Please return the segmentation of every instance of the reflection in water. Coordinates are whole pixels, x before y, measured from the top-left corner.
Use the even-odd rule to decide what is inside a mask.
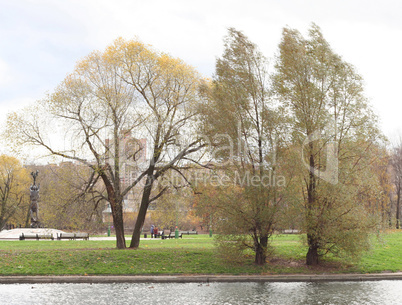
[[[305,282],[293,283],[213,283],[207,284],[187,283],[151,284],[147,283],[141,284],[130,284],[126,283],[112,284],[14,284],[0,285],[0,304],[16,304],[20,305],[29,304],[94,304],[98,305],[107,304],[173,304],[177,305],[184,304],[274,304],[282,305],[291,304],[373,304],[402,304],[402,281],[379,281],[375,282],[334,282],[312,283]]]

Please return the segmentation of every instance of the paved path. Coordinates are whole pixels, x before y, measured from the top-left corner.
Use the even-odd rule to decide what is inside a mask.
[[[64,233],[66,232],[60,230],[48,228],[18,228],[16,229],[8,230],[4,230],[0,232],[0,240],[19,240],[19,238],[22,233],[26,235],[29,234],[52,234],[55,239],[57,237],[57,233]]]
[[[6,230],[0,231],[0,240],[7,240],[11,241],[15,240],[19,240],[19,238],[22,233],[27,234],[53,234],[54,238],[58,237],[57,236],[57,233],[67,233],[65,232],[60,230],[48,228],[16,228],[18,229]],[[116,236],[91,237],[90,235],[90,240],[116,240]],[[159,241],[162,239],[158,238],[141,238],[141,240],[152,240]],[[126,237],[126,240],[130,240],[131,237],[129,238]]]
[[[170,275],[148,276],[59,276],[0,276],[0,284],[31,283],[183,283],[196,282],[200,283],[221,282],[317,282],[340,281],[368,281],[391,280],[402,280],[402,272],[397,273],[365,274],[340,274],[302,275],[214,275]]]

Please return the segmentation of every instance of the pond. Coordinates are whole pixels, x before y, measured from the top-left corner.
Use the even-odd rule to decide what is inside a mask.
[[[246,283],[158,283],[152,284],[148,283],[138,284],[121,283],[111,284],[0,284],[0,304],[58,304],[62,305],[75,304],[139,304],[143,305],[151,304],[155,305],[170,304],[178,305],[183,304],[276,304],[284,305],[289,304],[293,305],[300,304],[379,304],[383,305],[402,304],[402,280],[390,281],[336,282],[323,282],[259,283],[252,282]]]

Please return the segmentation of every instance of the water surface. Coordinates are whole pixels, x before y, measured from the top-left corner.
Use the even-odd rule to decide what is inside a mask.
[[[385,305],[402,304],[402,281],[369,281],[365,282],[328,282],[316,283],[312,282],[272,283],[187,283],[158,283],[152,284],[148,283],[88,284],[4,284],[0,285],[0,304],[14,304],[18,305],[33,304],[58,304],[62,305],[77,304],[140,304],[144,305],[151,304],[161,305],[166,304],[198,304],[202,305],[215,304],[273,304],[284,305],[309,304],[378,304]]]

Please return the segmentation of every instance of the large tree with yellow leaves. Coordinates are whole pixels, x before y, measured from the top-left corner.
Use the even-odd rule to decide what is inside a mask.
[[[123,213],[124,200],[130,191],[141,182],[141,197],[137,219],[130,247],[138,248],[141,231],[149,204],[160,197],[167,188],[155,193],[154,182],[173,170],[179,171],[184,159],[189,159],[189,155],[203,147],[199,140],[192,137],[190,130],[196,114],[200,77],[196,71],[181,60],[155,50],[151,47],[136,40],[127,41],[119,38],[103,52],[96,51],[79,61],[75,69],[55,90],[51,95],[22,112],[11,114],[8,121],[8,138],[16,145],[34,145],[42,148],[51,155],[81,162],[91,168],[93,172],[92,178],[94,182],[100,179],[106,188],[106,200],[110,203],[117,240],[117,248],[125,248]],[[127,138],[134,140],[146,139],[146,145],[128,145]],[[129,172],[131,177],[122,177]],[[129,171],[123,169],[130,165]],[[57,132],[57,138],[51,136]]]
[[[5,155],[0,155],[0,229],[3,228],[6,223],[11,222],[17,225],[25,223],[25,219],[29,208],[29,201],[28,190],[30,181],[30,177],[28,172],[22,165],[19,160],[13,157]]]

